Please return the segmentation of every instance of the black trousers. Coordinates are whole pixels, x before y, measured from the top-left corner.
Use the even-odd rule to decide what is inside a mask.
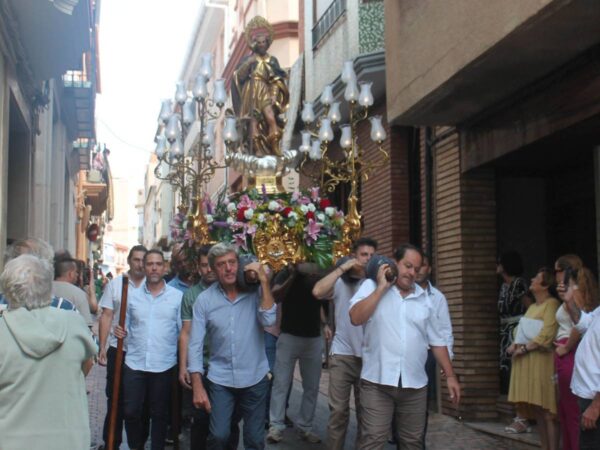
[[[596,450],[600,449],[600,418],[596,423],[596,428],[589,430],[580,430],[580,450]],[[593,400],[578,398],[578,402],[580,407],[581,415],[589,407]]]
[[[106,386],[105,391],[107,398],[107,413],[104,421],[103,434],[103,440],[106,445],[108,442],[109,424],[112,407],[113,386],[114,380],[116,357],[116,348],[110,346],[107,351],[107,365]],[[123,413],[123,383],[121,383],[117,411],[117,418],[115,428],[115,443],[114,448],[118,448],[122,440],[123,428],[123,422],[124,418]],[[123,357],[125,357],[125,352]]]
[[[124,413],[128,444],[131,449],[142,449],[144,442],[144,425],[143,416],[144,402],[147,401],[150,409],[151,427],[151,450],[164,450],[165,440],[168,421],[173,379],[173,368],[166,371],[157,373],[134,370],[124,364],[123,371],[124,405]]]
[[[105,393],[107,397],[107,413],[104,421],[103,432],[103,442],[108,445],[108,438],[110,417],[112,408],[112,399],[116,362],[116,355],[117,351],[115,347],[109,347],[107,351],[107,369]],[[118,404],[116,424],[115,425],[115,431],[114,448],[118,449],[122,441],[124,418],[124,403],[123,382],[121,382]],[[143,443],[147,440],[149,432],[149,411],[147,401],[143,409]],[[125,358],[125,351],[123,354],[123,361]]]

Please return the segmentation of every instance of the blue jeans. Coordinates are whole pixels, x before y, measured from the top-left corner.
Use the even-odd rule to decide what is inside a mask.
[[[264,450],[265,431],[264,427],[265,415],[265,407],[269,381],[266,375],[261,381],[252,386],[244,388],[234,388],[223,386],[210,382],[208,387],[208,391],[212,409],[210,416],[210,434],[208,440],[208,449],[215,450],[225,450],[229,441],[232,421],[234,417],[234,412],[239,412],[240,416],[243,421],[243,438],[244,448],[248,450]]]

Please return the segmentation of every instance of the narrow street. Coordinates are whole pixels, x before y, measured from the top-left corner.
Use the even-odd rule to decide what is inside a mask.
[[[433,414],[430,418],[426,444],[428,450],[498,450],[531,449],[536,447],[506,441],[475,430],[452,418],[438,414]],[[106,399],[104,391],[105,383],[105,368],[96,364],[87,378],[88,395],[90,415],[90,423],[93,449],[102,443],[102,426],[106,409]],[[315,417],[314,430],[318,435],[325,437],[326,433],[328,414],[327,395],[328,375],[327,370],[323,370],[320,390]],[[297,450],[311,448],[315,450],[326,450],[325,442],[318,444],[308,444],[297,437],[294,430],[290,428],[284,432],[284,440],[277,444],[267,444],[266,448],[270,450]],[[289,417],[294,420],[298,410],[301,397],[301,382],[297,370],[290,400]],[[353,444],[356,434],[356,421],[353,413],[347,438],[346,449],[354,449]],[[189,435],[185,431],[182,437],[181,449],[188,449]],[[125,438],[120,450],[129,449]],[[386,450],[393,450],[395,446],[387,444]],[[240,441],[239,450],[244,448]]]

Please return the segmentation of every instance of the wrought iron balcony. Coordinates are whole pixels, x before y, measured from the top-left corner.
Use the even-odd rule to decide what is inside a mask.
[[[83,138],[93,139],[95,136],[94,121],[95,107],[95,91],[94,82],[88,75],[87,71],[71,70],[65,73],[62,78],[64,90],[64,101],[67,125],[72,132],[74,139]]]
[[[312,30],[312,44],[314,50],[324,37],[343,14],[346,10],[347,6],[347,0],[334,0],[323,14],[318,20]]]

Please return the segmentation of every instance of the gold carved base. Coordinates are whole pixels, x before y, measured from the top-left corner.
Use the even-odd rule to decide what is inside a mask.
[[[262,186],[264,185],[267,194],[271,194],[280,193],[286,192],[284,187],[282,183],[282,176],[265,176],[258,175],[254,177],[248,177],[248,181],[247,185],[248,189],[256,189],[260,191],[262,190]]]
[[[289,264],[293,264],[299,261],[299,243],[296,237],[291,230],[281,223],[281,217],[277,213],[269,223],[266,229],[257,231],[253,241],[254,250],[256,255],[261,263],[269,265],[271,269],[277,272]]]

